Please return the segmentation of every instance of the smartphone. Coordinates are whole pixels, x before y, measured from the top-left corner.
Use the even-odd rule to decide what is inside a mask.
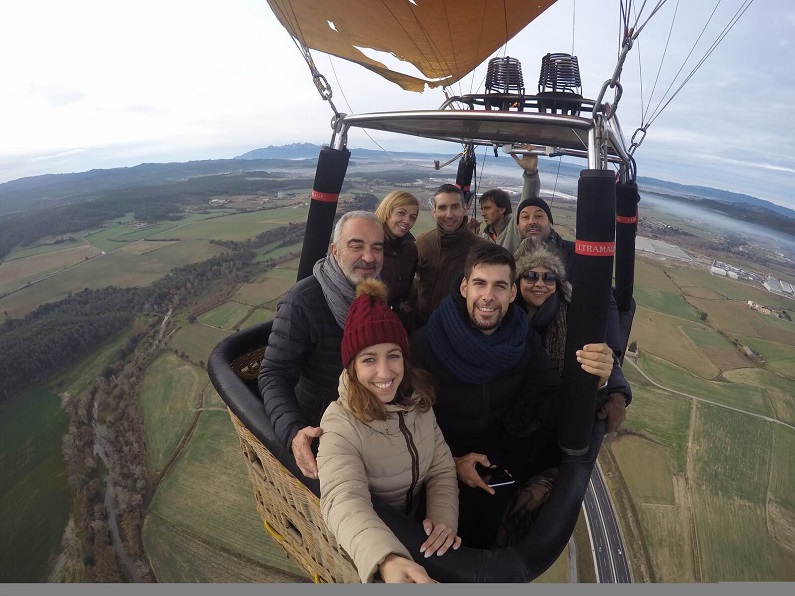
[[[479,464],[476,464],[476,469],[488,486],[494,488],[500,486],[510,485],[515,483],[515,480],[512,476],[506,469],[497,467],[493,468],[488,468]]]

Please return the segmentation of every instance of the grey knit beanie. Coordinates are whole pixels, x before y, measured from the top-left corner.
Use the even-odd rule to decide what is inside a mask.
[[[564,263],[559,253],[556,249],[549,247],[546,243],[538,241],[532,238],[528,238],[522,241],[515,253],[516,265],[516,278],[517,280],[525,273],[532,268],[541,266],[556,274],[560,281],[566,280],[566,271]]]

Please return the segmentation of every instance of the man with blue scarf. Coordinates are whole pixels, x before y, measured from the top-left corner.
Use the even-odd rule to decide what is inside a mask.
[[[437,397],[434,409],[438,423],[455,458],[460,490],[459,534],[468,546],[486,548],[493,544],[501,518],[514,490],[534,474],[558,464],[561,453],[556,444],[557,406],[561,383],[539,336],[528,323],[526,314],[513,303],[516,293],[514,256],[498,244],[484,243],[470,248],[460,282],[432,313],[426,325],[411,335],[412,364],[429,372],[434,379]],[[519,439],[505,430],[504,423],[518,400],[526,401],[535,415],[525,437]],[[477,472],[476,465],[505,467],[516,478],[516,484],[495,489],[488,486]],[[581,351],[583,368],[591,373],[589,345]]]

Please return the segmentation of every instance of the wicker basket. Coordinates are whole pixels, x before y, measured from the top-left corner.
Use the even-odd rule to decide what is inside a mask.
[[[249,476],[253,486],[258,509],[267,531],[286,552],[306,570],[315,583],[360,583],[360,578],[352,561],[339,545],[322,520],[318,498],[301,482],[286,469],[239,420],[230,410],[233,424],[239,436]]]

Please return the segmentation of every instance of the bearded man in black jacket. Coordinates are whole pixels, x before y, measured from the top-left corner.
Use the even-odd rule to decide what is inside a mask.
[[[514,256],[506,249],[494,243],[483,243],[470,248],[460,283],[431,315],[426,325],[413,333],[410,339],[412,365],[430,372],[434,380],[436,391],[435,416],[455,459],[460,491],[459,534],[467,545],[484,548],[492,545],[503,513],[515,488],[533,475],[559,462],[561,453],[557,445],[558,398],[562,384],[539,336],[529,324],[525,312],[513,303],[516,293]],[[487,468],[493,465],[506,468],[516,479],[516,485],[494,489],[488,486],[476,469],[477,464]],[[580,352],[581,367],[588,372],[600,376],[613,360],[606,364],[597,344],[588,344]],[[521,400],[533,414],[520,438],[506,431],[505,422]]]

